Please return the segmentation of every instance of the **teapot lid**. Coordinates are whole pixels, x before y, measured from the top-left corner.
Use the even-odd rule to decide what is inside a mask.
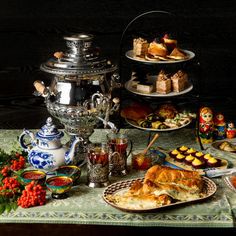
[[[46,121],[46,123],[45,125],[41,127],[40,131],[36,133],[36,137],[40,139],[45,139],[50,140],[57,139],[61,138],[64,134],[62,131],[58,131],[58,130],[55,125],[54,125],[51,117],[48,117]]]

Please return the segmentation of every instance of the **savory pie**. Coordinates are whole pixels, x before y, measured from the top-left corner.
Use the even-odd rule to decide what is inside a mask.
[[[134,182],[128,190],[122,194],[111,195],[107,197],[116,204],[122,207],[125,207],[131,209],[143,209],[157,207],[170,204],[175,201],[189,201],[197,199],[202,196],[203,182],[202,178],[197,171],[192,171],[173,169],[173,168],[156,165],[150,168],[149,168],[145,175],[144,181],[142,182],[138,180]]]

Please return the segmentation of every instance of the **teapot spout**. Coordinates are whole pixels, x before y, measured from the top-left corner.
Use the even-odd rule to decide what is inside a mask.
[[[65,154],[65,164],[67,165],[71,163],[72,162],[73,162],[75,155],[75,148],[77,143],[82,142],[83,142],[83,138],[75,136],[75,138],[71,145],[69,149]]]

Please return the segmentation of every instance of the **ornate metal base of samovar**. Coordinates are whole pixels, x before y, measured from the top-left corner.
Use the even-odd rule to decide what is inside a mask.
[[[109,116],[119,109],[119,99],[111,97],[113,89],[120,86],[119,79],[117,72],[117,66],[112,64],[110,61],[100,56],[100,50],[93,46],[93,35],[82,33],[68,37],[64,37],[68,48],[66,52],[58,52],[54,53],[54,58],[49,59],[47,62],[41,65],[41,70],[53,75],[50,86],[46,87],[42,81],[35,81],[34,85],[36,89],[35,95],[44,96],[47,109],[52,116],[58,119],[64,126],[66,131],[71,137],[71,142],[76,135],[80,137],[84,140],[77,149],[79,162],[85,160],[84,156],[89,139],[94,130],[97,126],[102,121],[105,127],[109,126],[112,130],[116,130],[115,125],[109,121]]]

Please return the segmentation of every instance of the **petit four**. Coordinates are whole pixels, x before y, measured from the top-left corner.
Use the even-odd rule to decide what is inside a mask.
[[[168,154],[172,157],[175,158],[180,152],[176,149],[175,149],[173,150]]]
[[[147,52],[149,46],[149,42],[148,44],[147,40],[144,39],[140,37],[138,38],[133,39],[133,55],[136,56],[140,57],[144,57]]]
[[[191,155],[186,156],[185,159],[185,163],[191,165],[192,161],[196,158],[190,154]]]
[[[180,92],[187,88],[188,82],[188,77],[187,73],[186,73],[181,70],[179,70],[170,78],[172,82],[172,88],[173,92]]]
[[[221,160],[213,157],[207,160],[207,165],[210,167],[217,167],[221,166]]]
[[[187,56],[186,55],[183,51],[176,47],[176,48],[173,49],[173,50],[168,57],[172,59],[179,60],[183,59]]]
[[[166,33],[162,39],[162,41],[166,46],[169,52],[173,51],[173,49],[177,47],[177,40],[170,38],[171,37],[167,34]]]
[[[137,90],[138,91],[143,93],[147,93],[147,94],[152,92],[153,90],[153,85],[151,83],[143,84],[138,83],[136,88]]]
[[[203,159],[204,153],[198,151],[195,153],[195,157],[200,158],[198,159]]]
[[[168,77],[163,70],[161,70],[157,77],[156,86],[156,92],[160,93],[161,94],[166,94],[170,93],[172,89],[171,88],[171,79],[169,78]]]
[[[196,150],[194,148],[189,148],[185,153],[185,155],[193,154],[192,155],[196,153]]]
[[[203,158],[206,162],[207,161],[211,158],[212,158],[212,155],[208,153],[204,155]]]
[[[189,148],[185,146],[182,146],[177,149],[182,153],[186,152]]]
[[[179,153],[179,154],[176,155],[176,160],[182,162],[185,158],[185,156]]]
[[[158,43],[154,41],[150,43],[148,49],[148,53],[152,55],[153,56],[155,56],[166,57],[166,56],[168,52],[166,46],[162,43]]]
[[[197,169],[199,169],[203,168],[205,163],[197,158],[194,158],[193,162],[192,160],[192,166]]]

